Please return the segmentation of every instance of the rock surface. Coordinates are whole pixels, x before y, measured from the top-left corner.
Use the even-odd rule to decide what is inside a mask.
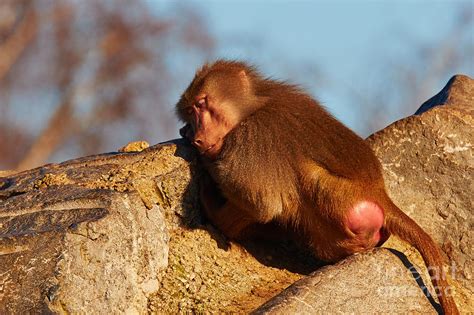
[[[157,146],[142,154],[118,154],[95,156],[47,166],[0,179],[0,313],[28,313],[33,312],[82,313],[113,312],[142,313],[148,311],[148,298],[159,289],[162,272],[168,265],[168,248],[169,236],[164,217],[167,211],[184,213],[183,203],[179,203],[180,208],[173,207],[167,198],[182,199],[184,194],[181,188],[179,197],[173,194],[177,184],[169,186],[163,179],[163,175],[178,171],[182,176],[180,183],[187,183],[190,179],[190,169],[188,163],[181,157],[176,156],[176,146]],[[184,157],[190,152],[179,152]]]
[[[460,311],[465,314],[474,312],[474,284],[472,279],[474,255],[473,247],[474,241],[474,210],[472,197],[474,193],[474,161],[472,145],[474,138],[474,80],[464,76],[454,76],[440,93],[428,101],[417,111],[420,115],[403,119],[369,137],[368,141],[381,161],[387,188],[395,203],[427,231],[442,248],[450,262],[449,270],[455,290],[455,297]],[[434,312],[436,304],[423,295],[416,282],[403,272],[403,266],[383,248],[372,252],[351,257],[334,266],[324,268],[299,281],[257,309],[254,314],[281,314],[296,313],[300,314],[337,313],[402,313],[413,312],[425,314]],[[421,275],[424,283],[434,292],[421,257],[413,248],[392,237],[383,246],[398,249],[408,256],[408,261],[399,255],[405,263],[412,262]]]
[[[334,265],[321,268],[313,274],[298,281],[285,290],[280,294],[257,309],[251,314],[319,314],[330,313],[335,314],[404,313],[436,314],[434,300],[426,298],[415,279],[416,275],[407,272],[407,266],[393,254],[387,250],[379,248],[366,253],[354,255]]]
[[[415,115],[419,115],[429,110],[430,109],[440,105],[454,105],[458,110],[465,109],[471,113],[472,116],[474,97],[474,88],[473,79],[465,75],[456,75],[451,78],[443,89],[437,94],[425,102],[420,107],[415,113]]]
[[[455,271],[455,283],[459,284],[458,300],[466,312],[474,312],[474,190],[474,156],[473,152],[474,140],[474,80],[466,76],[454,76],[443,90],[424,104],[417,112],[431,108],[422,114],[403,119],[375,134],[368,139],[383,166],[386,185],[391,196],[396,202],[398,206],[419,223],[441,246]],[[393,241],[386,244],[410,254],[409,249],[403,244]],[[408,256],[412,260],[421,261],[415,253]]]
[[[0,313],[190,313],[246,313],[256,309],[255,313],[329,313],[396,312],[435,313],[435,302],[423,294],[422,284],[431,285],[423,263],[415,250],[391,237],[387,245],[404,253],[380,249],[353,256],[335,265],[317,269],[322,264],[290,242],[271,243],[265,242],[230,243],[200,217],[197,195],[200,170],[196,165],[194,151],[182,141],[149,147],[140,142],[123,148],[121,152],[83,158],[19,173],[0,173]],[[473,156],[472,152],[474,83],[467,76],[456,76],[445,89],[422,106],[418,115],[397,122],[367,139],[381,160],[388,189],[395,202],[432,235],[453,263],[455,296],[461,311],[474,313],[472,276],[473,212]],[[410,273],[412,263],[422,278]],[[295,284],[279,295],[277,294],[297,280]]]

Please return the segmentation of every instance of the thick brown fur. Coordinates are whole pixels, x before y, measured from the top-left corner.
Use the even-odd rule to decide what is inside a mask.
[[[185,122],[194,126],[187,136],[192,140],[201,122],[195,122],[188,112],[195,96],[205,90],[207,94],[214,91],[240,111],[238,122],[224,136],[222,146],[215,156],[206,156],[206,150],[202,149],[204,164],[227,201],[222,206],[212,202],[212,196],[204,191],[202,195],[205,210],[210,219],[230,238],[239,238],[244,230],[253,223],[265,223],[272,220],[295,227],[307,238],[314,254],[325,261],[336,261],[354,253],[369,249],[380,244],[392,233],[418,248],[430,270],[442,270],[442,254],[430,236],[392,202],[385,190],[380,163],[368,145],[358,136],[323,109],[319,103],[295,86],[263,77],[252,67],[242,62],[228,61],[219,61],[200,69],[177,105],[177,114]],[[347,210],[361,201],[368,201],[383,209],[382,238],[378,244],[370,239],[372,231],[368,231],[366,242],[362,235],[356,238],[347,225]],[[451,295],[441,293],[438,298],[446,314],[458,314],[457,308]],[[443,292],[447,292],[448,284],[444,277],[432,275],[433,284]]]

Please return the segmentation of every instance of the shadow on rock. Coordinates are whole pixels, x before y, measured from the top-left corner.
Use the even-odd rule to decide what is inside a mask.
[[[412,275],[418,285],[429,302],[438,313],[439,314],[443,314],[440,304],[438,304],[430,293],[420,274],[415,267],[402,252],[398,251],[394,249],[388,248],[388,250],[398,258]]]

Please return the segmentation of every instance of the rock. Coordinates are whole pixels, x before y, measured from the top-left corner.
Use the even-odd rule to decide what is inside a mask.
[[[474,233],[472,229],[474,225],[474,156],[473,152],[474,138],[474,80],[466,76],[454,76],[440,93],[421,106],[417,113],[424,112],[420,115],[408,117],[397,122],[371,136],[368,140],[382,164],[386,185],[390,195],[398,206],[419,223],[435,240],[442,248],[456,272],[454,277],[459,287],[457,297],[464,310],[474,313]],[[391,240],[387,245],[406,252],[411,250],[404,244]],[[408,256],[412,260],[420,260],[418,256],[413,254]],[[434,107],[433,103],[443,105]]]
[[[422,105],[415,116],[405,118],[374,134],[367,140],[382,163],[386,185],[390,195],[395,203],[427,231],[441,247],[450,262],[449,270],[455,290],[455,299],[462,313],[474,313],[474,285],[472,277],[474,264],[474,234],[472,230],[474,224],[473,205],[474,185],[473,179],[474,171],[473,145],[474,135],[474,80],[464,76],[454,76],[440,93]],[[405,313],[409,312],[433,313],[435,304],[424,296],[414,280],[407,276],[406,268],[386,250],[379,250],[350,257],[336,265],[324,268],[299,281],[257,309],[254,314],[281,314],[294,313],[303,314],[326,313]],[[420,272],[425,284],[431,285],[422,259],[412,247],[392,237],[384,246],[398,249],[408,256],[405,266],[411,261]]]
[[[407,271],[407,266],[393,254],[387,250],[378,248],[368,252],[354,255],[334,265],[321,268],[309,276],[296,282],[277,296],[255,310],[252,314],[339,314],[404,313],[415,312],[423,314],[437,314],[432,305],[433,301],[427,298],[419,287],[413,275]]]
[[[49,165],[0,179],[0,313],[106,313],[145,313],[148,308],[148,298],[160,289],[161,275],[168,265],[168,246],[169,234],[165,218],[171,214],[181,214],[184,219],[186,211],[177,200],[187,200],[189,205],[195,208],[193,188],[189,183],[191,174],[188,161],[192,161],[193,153],[179,142],[155,146],[138,153],[107,154],[78,159],[55,165]],[[179,177],[180,183],[172,182]]]
[[[50,308],[56,312],[79,313],[92,313],[100,311],[141,313],[146,310],[149,296],[159,289],[159,274],[167,267],[168,251],[168,237],[162,211],[156,206],[150,209],[146,209],[138,196],[133,194],[112,194],[108,200],[111,204],[108,208],[110,215],[103,219],[78,226],[65,235],[62,257],[57,266],[55,291],[49,293],[51,299]]]
[[[2,213],[2,230],[10,233],[1,235],[0,280],[3,285],[2,313],[25,313],[33,310],[40,312],[48,309],[57,312],[77,313],[82,312],[88,313],[104,310],[124,312],[128,309],[143,311],[146,307],[151,284],[156,284],[153,292],[158,290],[158,272],[167,266],[167,235],[162,215],[158,207],[147,210],[137,195],[116,193],[108,191],[71,189],[57,191],[54,195],[48,194],[26,193],[7,206]],[[43,206],[38,207],[12,208],[8,206],[27,205],[28,201],[37,204],[40,199]],[[58,192],[64,201],[54,202]],[[20,224],[4,224],[16,221]],[[46,236],[38,233],[48,232]],[[5,217],[5,212],[11,216]]]
[[[150,147],[149,143],[145,141],[134,141],[136,142],[131,142],[126,145],[118,150],[118,152],[140,152],[149,147]]]
[[[17,172],[13,170],[0,170],[0,177],[3,177],[10,176],[15,173]],[[1,185],[0,187],[1,189]]]
[[[443,105],[455,105],[459,109],[466,108],[472,115],[474,100],[474,88],[473,79],[465,75],[456,75],[451,78],[443,89],[437,94],[431,98],[421,105],[419,109],[415,113],[415,115],[419,115],[436,106]]]

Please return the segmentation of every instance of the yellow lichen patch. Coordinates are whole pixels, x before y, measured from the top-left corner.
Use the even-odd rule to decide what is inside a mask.
[[[60,174],[46,174],[41,178],[35,181],[34,184],[34,188],[37,189],[41,189],[46,188],[50,186],[55,186],[71,184],[74,182],[70,181],[65,173]]]
[[[98,180],[84,183],[86,187],[90,188],[107,189],[113,190],[121,192],[129,191],[133,187],[130,181],[131,174],[128,174],[118,170],[114,170],[106,174],[101,175]]]
[[[120,152],[140,152],[149,147],[150,146],[148,142],[144,141],[134,141],[136,142],[131,142],[126,145],[118,150]]]

